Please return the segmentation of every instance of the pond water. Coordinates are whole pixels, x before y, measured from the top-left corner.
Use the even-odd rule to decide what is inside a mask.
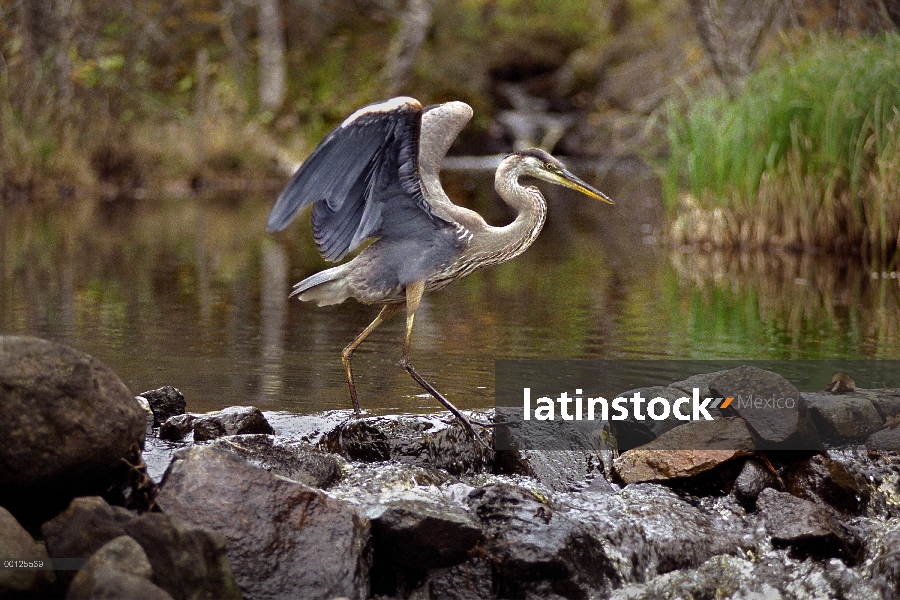
[[[322,308],[288,299],[291,284],[328,265],[314,252],[307,215],[280,237],[266,234],[263,227],[279,184],[271,189],[201,194],[146,192],[142,198],[4,205],[0,209],[0,334],[32,334],[71,344],[109,364],[135,393],[170,384],[184,392],[190,410],[198,412],[239,404],[302,414],[350,406],[339,352],[379,311],[353,302]],[[900,281],[895,273],[874,272],[857,261],[818,255],[709,253],[668,249],[656,243],[663,213],[655,178],[637,165],[622,163],[611,169],[575,169],[618,201],[613,208],[561,190],[545,189],[551,209],[545,231],[530,250],[512,262],[481,271],[426,298],[417,314],[412,347],[413,365],[461,409],[492,406],[496,359],[900,359]],[[374,412],[421,412],[439,408],[398,366],[404,321],[397,316],[374,332],[353,357],[361,405]],[[443,177],[451,195],[499,225],[511,216],[493,192],[489,174],[456,172]]]

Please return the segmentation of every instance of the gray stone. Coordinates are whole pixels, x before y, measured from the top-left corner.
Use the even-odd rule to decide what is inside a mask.
[[[0,336],[0,406],[0,440],[0,503],[20,518],[32,522],[39,522],[65,507],[74,496],[104,493],[123,474],[121,460],[134,445],[143,446],[145,431],[145,414],[131,392],[109,368],[93,358],[67,346],[30,337]]]
[[[827,510],[809,501],[767,487],[757,497],[757,510],[775,547],[789,547],[794,557],[814,556],[819,557],[838,557],[843,559],[849,564],[856,564],[862,557],[864,550],[861,540],[855,533],[837,519]]]
[[[780,485],[777,476],[764,466],[755,460],[750,459],[746,461],[739,475],[735,481],[733,490],[735,497],[743,503],[755,506],[755,501],[763,489],[770,488],[780,489]]]
[[[393,500],[376,507],[367,513],[371,520],[376,560],[381,560],[401,568],[432,568],[452,566],[465,560],[468,552],[482,539],[481,529],[473,517],[466,511],[448,502],[441,505],[419,500]]]
[[[807,392],[803,394],[818,430],[821,435],[827,438],[854,439],[864,439],[882,427],[882,420],[872,403],[868,399],[847,395],[824,393],[811,393]]]
[[[144,413],[146,424],[145,431],[145,435],[149,436],[156,425],[156,422],[154,414],[147,399],[142,396],[136,396],[135,399],[137,401]]]
[[[210,440],[227,435],[256,434],[271,434],[275,432],[257,407],[247,407],[237,406],[229,407],[217,412],[200,415],[193,421],[194,442]]]
[[[868,399],[873,405],[878,412],[882,422],[886,421],[889,417],[897,417],[900,413],[900,391],[893,389],[857,389],[852,396]]]
[[[0,569],[0,598],[17,598],[24,599],[49,597],[56,580],[54,572],[49,570],[4,569]],[[34,541],[30,534],[22,527],[9,511],[0,506],[0,559],[40,560],[49,558],[45,549]]]
[[[868,451],[877,452],[893,452],[900,451],[900,427],[887,427],[872,434],[866,439],[866,447]]]
[[[783,470],[782,478],[785,483],[785,491],[816,503],[826,505],[843,513],[858,515],[864,513],[871,497],[871,487],[864,474],[843,463],[823,455],[815,455],[807,459],[792,463]]]
[[[56,558],[87,558],[112,539],[127,534],[123,525],[135,517],[134,513],[120,507],[111,506],[99,497],[81,497],[73,499],[66,510],[41,526],[41,533],[45,540],[49,556]],[[58,577],[67,585],[74,576],[74,571],[60,571]]]
[[[102,569],[107,569],[139,578],[152,583],[153,570],[142,547],[133,539],[124,535],[115,538],[106,543],[91,556],[87,568],[77,572],[68,589],[67,598],[93,598],[96,594],[97,572]],[[136,584],[129,582],[130,587]]]
[[[180,391],[172,386],[165,386],[158,389],[144,392],[138,395],[146,399],[155,418],[155,426],[159,426],[173,416],[180,415],[185,413],[186,403],[184,396]]]
[[[189,525],[170,515],[159,513],[146,513],[125,524],[124,529],[143,549],[152,568],[154,583],[171,595],[176,600],[191,600],[205,598],[221,600],[239,600],[241,596],[226,555],[226,540],[222,535],[206,529]]]
[[[725,372],[711,381],[709,386],[712,397],[735,398],[726,410],[743,418],[753,431],[759,450],[813,450],[821,448],[821,442],[812,421],[805,401],[796,388],[780,375],[751,366],[744,365]]]
[[[236,453],[255,465],[275,474],[310,486],[324,489],[329,487],[340,479],[344,462],[336,455],[324,452],[304,442],[286,442],[274,436],[261,434],[251,434],[221,438],[213,442],[212,446]]]
[[[331,599],[342,595],[352,599],[367,597],[369,588],[368,574],[371,563],[371,537],[369,520],[359,516],[344,502],[330,498],[320,491],[279,477],[251,464],[235,454],[207,446],[195,446],[178,452],[166,472],[157,502],[163,511],[191,524],[216,531],[226,537],[228,558],[238,584],[246,596],[257,598],[278,598]]]
[[[712,397],[709,386],[710,382],[727,372],[727,369],[713,372],[698,374],[681,381],[671,383],[669,387],[675,388],[689,394],[693,393],[694,388],[698,388],[700,398]]]
[[[170,595],[147,579],[106,566],[102,566],[86,572],[88,576],[81,580],[76,588],[74,583],[66,597],[67,600],[118,600],[122,599],[159,600],[173,600]]]
[[[197,418],[195,415],[191,414],[174,415],[168,419],[160,426],[158,434],[160,439],[172,441],[180,441],[192,431],[194,422]]]

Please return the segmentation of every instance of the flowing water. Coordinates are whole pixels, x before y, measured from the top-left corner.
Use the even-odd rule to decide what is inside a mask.
[[[291,284],[326,266],[313,247],[306,214],[282,236],[266,235],[264,225],[275,190],[209,194],[148,193],[142,198],[3,205],[0,209],[0,334],[28,334],[69,343],[108,363],[135,393],[169,384],[184,392],[190,410],[198,412],[239,404],[300,414],[349,406],[339,352],[379,311],[353,302],[322,308],[288,299]],[[617,200],[615,208],[544,186],[550,206],[547,228],[531,249],[513,262],[481,271],[425,299],[417,314],[412,347],[413,365],[460,408],[492,406],[495,359],[900,359],[900,283],[895,272],[874,272],[857,261],[817,255],[720,254],[668,249],[656,243],[663,218],[658,187],[652,176],[634,165],[622,165],[598,174],[575,168]],[[419,412],[439,408],[397,365],[405,321],[397,316],[374,332],[353,357],[361,403],[375,412]],[[444,176],[452,197],[484,213],[496,225],[511,217],[494,194],[487,174],[456,172]]]

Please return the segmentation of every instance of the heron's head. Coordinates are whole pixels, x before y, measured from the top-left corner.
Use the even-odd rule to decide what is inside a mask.
[[[567,187],[593,198],[611,204],[615,204],[610,198],[569,171],[562,162],[541,149],[534,148],[514,153],[508,156],[517,162],[515,170],[521,175],[531,176],[548,182]]]

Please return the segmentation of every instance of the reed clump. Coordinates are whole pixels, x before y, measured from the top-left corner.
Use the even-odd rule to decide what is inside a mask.
[[[669,104],[667,126],[671,155],[663,178],[667,204],[674,217],[670,234],[674,243],[695,243],[717,247],[764,247],[814,248],[855,253],[886,260],[896,251],[900,234],[900,37],[892,34],[851,40],[817,39],[802,50],[771,62],[752,76],[741,96],[733,100],[722,94],[698,98],[684,110]]]

